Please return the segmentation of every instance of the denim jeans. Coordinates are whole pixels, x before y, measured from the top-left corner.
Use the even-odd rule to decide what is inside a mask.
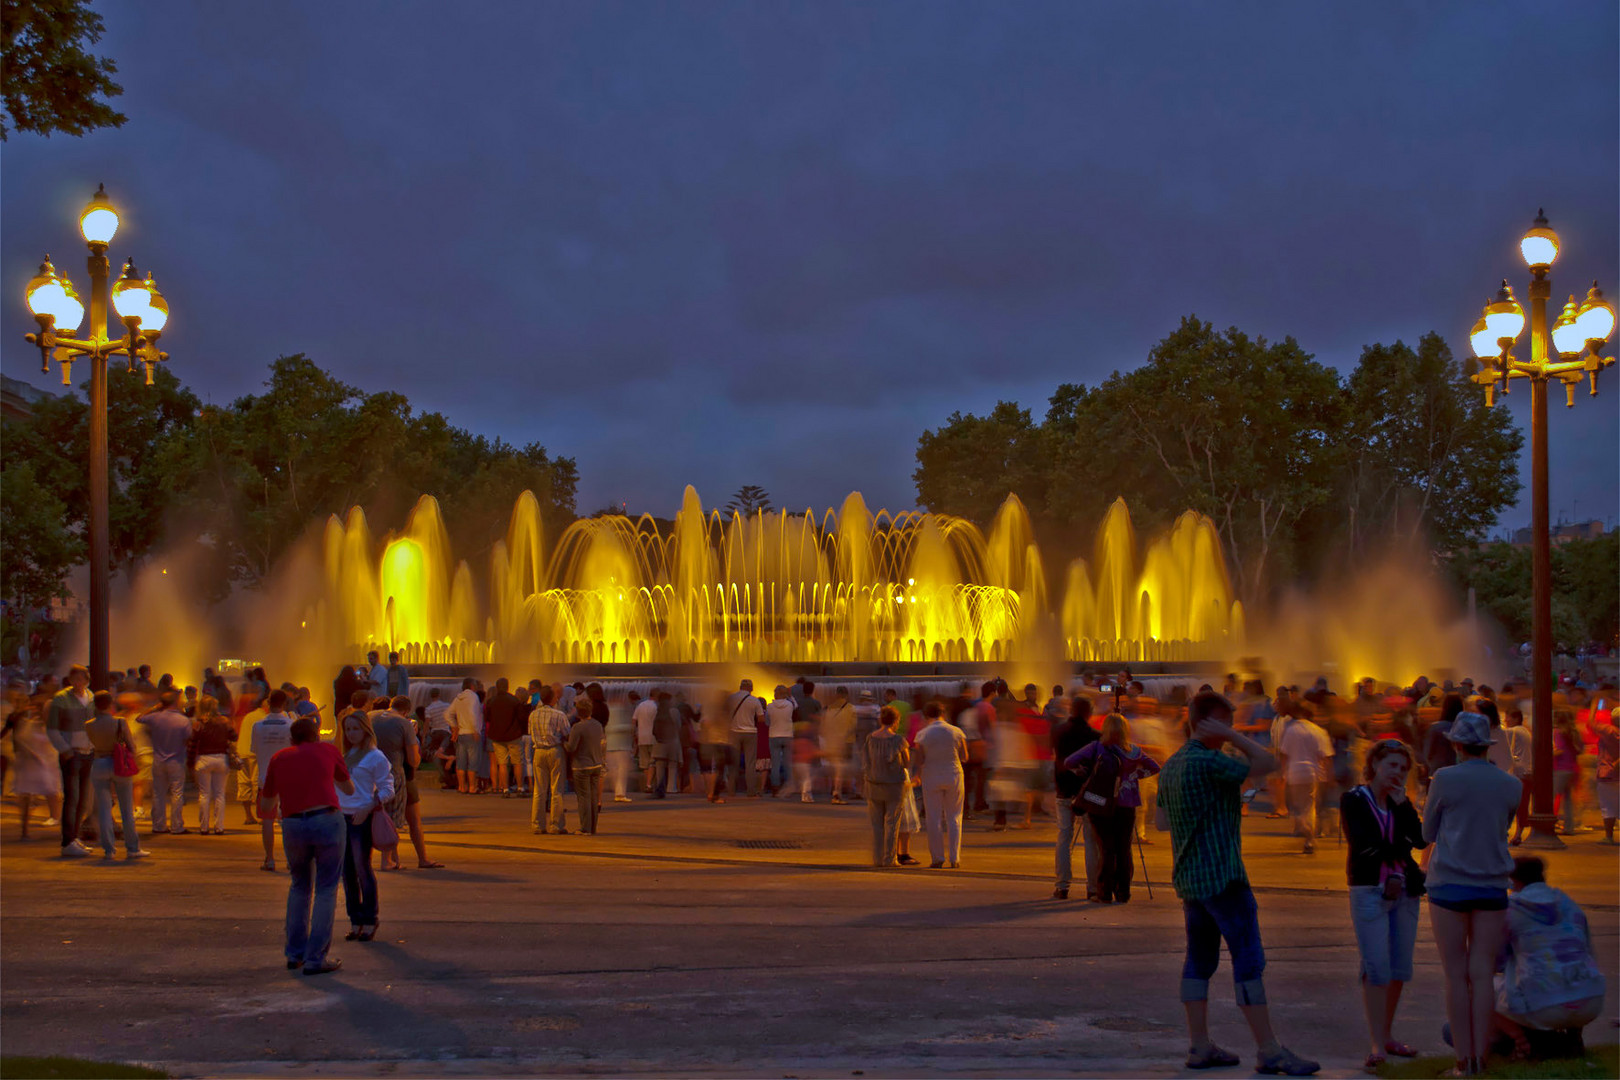
[[[95,758],[90,773],[91,785],[94,791],[98,821],[99,839],[104,852],[110,857],[114,852],[114,825],[112,815],[112,803],[116,794],[121,817],[126,853],[132,853],[141,850],[134,815],[132,778],[115,776],[113,758]]]
[[[154,761],[152,767],[152,784],[153,808],[151,824],[154,832],[167,830],[177,832],[185,828],[183,815],[185,772],[185,763],[183,759],[178,761]]]
[[[1208,982],[1219,965],[1221,941],[1225,940],[1230,953],[1238,1005],[1263,1005],[1266,1001],[1262,978],[1265,962],[1254,896],[1247,882],[1231,883],[1219,894],[1201,899],[1183,899],[1187,952],[1182,976],[1180,997],[1183,1002],[1208,1000]]]
[[[787,787],[791,771],[791,759],[792,737],[771,737],[769,741],[771,760],[770,779],[773,787],[779,794]]]
[[[352,815],[345,815],[347,839],[344,849],[342,874],[347,912],[351,925],[365,926],[377,923],[379,907],[378,882],[371,860],[373,848],[370,814],[357,824]]]
[[[1099,855],[1096,837],[1089,816],[1084,814],[1075,815],[1069,798],[1060,795],[1057,799],[1057,836],[1055,862],[1056,888],[1068,889],[1072,882],[1072,851],[1078,829],[1083,844],[1084,872],[1088,897],[1096,895]]]
[[[89,814],[94,798],[90,778],[93,758],[91,754],[75,752],[60,763],[63,799],[60,817],[61,843],[64,847],[78,839],[83,821]]]
[[[286,817],[281,822],[284,854],[291,877],[285,920],[285,953],[288,960],[302,963],[305,968],[316,968],[325,960],[332,938],[337,887],[344,871],[347,823],[344,816],[335,811],[304,817]]]
[[[1392,982],[1410,982],[1413,972],[1413,955],[1419,919],[1420,898],[1403,895],[1394,901],[1385,899],[1380,886],[1351,886],[1349,890],[1351,913],[1361,961],[1361,979],[1372,986],[1385,986]]]

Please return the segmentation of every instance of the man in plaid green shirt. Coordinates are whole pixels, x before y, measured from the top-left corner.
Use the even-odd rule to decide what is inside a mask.
[[[1173,884],[1183,903],[1187,946],[1180,995],[1186,1011],[1191,1044],[1186,1066],[1195,1070],[1239,1065],[1239,1058],[1212,1043],[1208,1029],[1208,984],[1219,963],[1221,941],[1225,939],[1231,958],[1238,1003],[1258,1046],[1256,1070],[1262,1074],[1311,1075],[1320,1069],[1318,1063],[1298,1057],[1279,1043],[1272,1031],[1262,978],[1265,962],[1255,902],[1241,857],[1241,792],[1245,783],[1274,769],[1277,761],[1267,749],[1232,729],[1233,708],[1224,696],[1207,691],[1194,697],[1188,709],[1191,738],[1164,763],[1159,779],[1158,805],[1165,809],[1170,825],[1173,853]],[[1244,756],[1240,759],[1221,752],[1228,742]]]

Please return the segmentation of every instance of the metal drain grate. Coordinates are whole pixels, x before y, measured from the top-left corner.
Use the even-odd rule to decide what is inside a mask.
[[[792,850],[802,849],[806,846],[803,841],[795,840],[769,839],[734,839],[732,842],[734,846],[745,849]]]

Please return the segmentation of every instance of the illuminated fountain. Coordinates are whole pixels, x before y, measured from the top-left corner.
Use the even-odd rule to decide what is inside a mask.
[[[402,532],[377,544],[360,510],[326,523],[323,593],[307,599],[300,626],[315,640],[340,650],[398,650],[407,663],[467,664],[518,661],[591,665],[632,663],[999,662],[1028,659],[1121,662],[1205,660],[1233,655],[1242,643],[1243,611],[1233,600],[1216,531],[1208,518],[1188,512],[1165,534],[1140,549],[1124,501],[1114,503],[1098,532],[1093,560],[1076,559],[1067,569],[1061,607],[1049,602],[1045,570],[1024,506],[1009,495],[987,532],[950,514],[871,512],[856,492],[837,511],[732,515],[705,510],[691,486],[667,534],[651,518],[603,517],[576,521],[548,546],[536,500],[526,491],[515,504],[505,540],[494,546],[482,597],[469,564],[454,558],[436,500],[422,497]]]

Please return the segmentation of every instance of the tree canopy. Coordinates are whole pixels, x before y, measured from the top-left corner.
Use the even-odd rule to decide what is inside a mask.
[[[725,508],[732,513],[747,516],[759,512],[769,512],[772,508],[771,498],[767,490],[759,485],[743,485],[733,495]]]
[[[10,129],[47,136],[59,132],[79,137],[96,128],[121,125],[128,119],[104,100],[122,94],[122,87],[111,80],[117,69],[111,58],[93,56],[85,47],[100,41],[104,28],[103,19],[83,0],[3,0],[0,4],[0,101],[0,141],[6,141]]]
[[[1018,405],[1002,401],[985,417],[955,413],[919,438],[915,479],[920,504],[984,523],[1009,492],[1017,494],[1031,511],[1038,531],[1079,551],[1111,502],[1124,495],[1139,527],[1158,527],[1188,508],[1209,515],[1220,532],[1238,594],[1250,605],[1265,598],[1284,575],[1319,568],[1322,560],[1368,558],[1392,533],[1423,540],[1442,551],[1477,541],[1517,495],[1516,456],[1523,439],[1505,410],[1486,410],[1441,337],[1426,334],[1415,350],[1402,343],[1368,346],[1348,380],[1316,360],[1290,338],[1273,343],[1188,316],[1132,372],[1115,372],[1096,387],[1060,384],[1040,425]]]
[[[246,395],[225,406],[205,406],[167,370],[158,369],[152,388],[117,370],[109,374],[109,459],[111,542],[114,567],[131,569],[163,543],[199,541],[199,551],[217,560],[222,591],[233,581],[260,585],[289,545],[328,516],[358,504],[380,526],[399,525],[420,494],[438,497],[452,543],[462,556],[478,556],[504,535],[514,502],[523,489],[534,491],[549,531],[573,521],[577,471],[573,458],[551,456],[538,442],[519,447],[453,426],[440,413],[413,412],[406,397],[394,392],[363,393],[299,354],[275,360],[262,394]],[[83,397],[70,395],[42,400],[28,419],[5,422],[6,576],[12,595],[40,601],[60,589],[66,574],[83,559],[82,528],[88,502],[86,461],[88,408]],[[13,552],[12,520],[27,521],[31,542],[18,530],[17,546],[33,553],[29,564]],[[12,497],[30,502],[22,519],[11,516]],[[52,519],[67,523],[61,536],[47,528]]]

